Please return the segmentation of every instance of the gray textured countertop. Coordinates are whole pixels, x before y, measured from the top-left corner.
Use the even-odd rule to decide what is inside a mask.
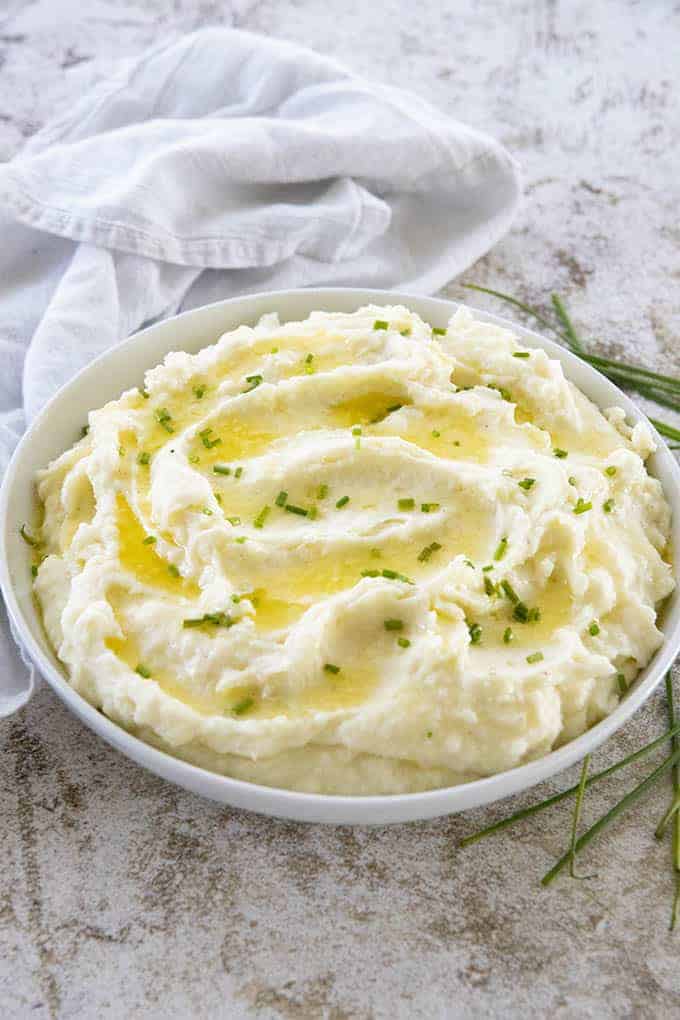
[[[85,730],[44,687],[21,715],[0,725],[0,772],[2,871],[0,882],[0,1012],[7,1017],[103,1018],[200,1016],[301,1018],[522,1017],[654,1017],[680,1014],[680,935],[667,932],[672,889],[668,846],[655,843],[651,831],[669,796],[665,785],[594,845],[582,866],[600,877],[587,881],[560,880],[544,891],[537,881],[568,840],[569,810],[560,807],[494,840],[457,853],[457,838],[506,811],[508,804],[425,824],[371,830],[308,828],[227,810],[175,789],[132,765]],[[232,24],[294,40],[331,53],[368,75],[408,86],[458,117],[491,132],[515,152],[526,170],[526,204],[511,234],[466,277],[543,302],[552,288],[565,294],[576,320],[607,351],[619,351],[680,375],[679,79],[680,8],[670,1],[577,0],[341,1],[334,5],[308,0],[5,0],[0,11],[0,159],[10,158],[26,138],[93,78],[93,61],[104,67],[166,35],[210,23]],[[659,694],[595,758],[603,766],[664,728],[664,699]],[[591,791],[585,814],[592,821],[644,770],[644,764]],[[525,802],[574,781],[575,770],[527,797]],[[457,298],[466,294],[452,283],[444,292]]]

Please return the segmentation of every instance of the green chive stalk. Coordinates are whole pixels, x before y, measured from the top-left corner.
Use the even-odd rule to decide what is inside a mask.
[[[672,932],[675,928],[680,904],[680,813],[676,812],[673,820],[672,843],[672,858],[675,881],[675,890],[669,927]],[[672,729],[676,721],[672,673],[669,669],[665,679],[667,700],[667,706],[670,728]],[[680,768],[677,764],[672,771],[672,780],[674,800],[677,800],[680,795]],[[671,736],[671,748],[673,752],[678,749],[679,743],[677,736]]]
[[[578,852],[591,842],[600,832],[620,814],[624,812],[645,795],[662,776],[680,762],[680,747],[670,755],[651,773],[642,781],[634,787],[607,812],[598,819],[576,842],[574,852]],[[548,886],[570,862],[572,854],[571,849],[560,858],[556,864],[541,878],[541,885]]]
[[[501,831],[572,796],[579,791],[580,782],[573,786],[538,803],[522,809],[503,819],[462,839],[458,847],[462,848]],[[632,763],[646,757],[668,740],[680,732],[680,720],[671,729],[646,745],[598,773],[590,776],[586,779],[585,788],[605,778]]]
[[[517,308],[554,334],[566,347],[618,384],[622,385],[659,404],[680,413],[680,379],[648,370],[638,366],[588,353],[578,335],[559,295],[551,295],[552,305],[559,324],[552,322],[536,309],[503,292],[473,284],[462,284],[466,288],[490,295]],[[680,430],[650,417],[651,422],[660,434],[676,441],[680,441]]]

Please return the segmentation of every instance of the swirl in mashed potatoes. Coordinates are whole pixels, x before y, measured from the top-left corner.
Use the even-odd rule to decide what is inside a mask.
[[[441,786],[512,768],[572,738],[606,715],[662,642],[656,611],[675,585],[666,555],[671,515],[660,485],[644,468],[655,442],[644,424],[629,428],[618,408],[604,414],[565,379],[559,363],[542,351],[522,348],[511,332],[458,310],[446,329],[434,329],[404,307],[366,307],[353,314],[313,313],[306,321],[282,324],[273,315],[224,335],[197,354],[173,353],[136,388],[91,414],[86,435],[38,476],[44,519],[35,586],[49,637],[75,689],[117,722],[157,746],[213,770],[265,784],[315,792],[365,794],[406,792]]]

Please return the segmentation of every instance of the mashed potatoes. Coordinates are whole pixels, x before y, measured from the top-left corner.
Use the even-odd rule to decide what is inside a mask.
[[[38,477],[44,516],[35,585],[47,631],[74,688],[113,719],[154,744],[210,769],[262,783],[308,791],[360,794],[405,792],[440,786],[512,768],[581,733],[608,712],[661,643],[656,610],[674,586],[666,554],[670,514],[660,486],[644,468],[654,440],[642,424],[631,430],[618,409],[604,415],[564,378],[560,365],[543,352],[521,348],[510,332],[457,311],[446,331],[434,329],[403,307],[369,307],[352,314],[313,313],[306,321],[281,325],[274,315],[227,334],[196,355],[174,353],[146,376],[145,384],[91,414],[87,434]]]

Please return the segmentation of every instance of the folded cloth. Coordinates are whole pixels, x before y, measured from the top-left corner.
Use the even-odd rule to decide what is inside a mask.
[[[491,138],[443,115],[415,95],[361,78],[329,58],[291,44],[233,30],[209,28],[160,46],[121,68],[29,141],[17,158],[0,168],[0,351],[4,370],[0,379],[0,475],[23,428],[55,391],[88,361],[147,322],[209,301],[255,291],[310,285],[393,287],[424,293],[436,290],[486,252],[510,226],[519,201],[519,170],[510,155]],[[0,631],[0,715],[10,713],[28,697],[33,682],[17,659],[6,629]]]

